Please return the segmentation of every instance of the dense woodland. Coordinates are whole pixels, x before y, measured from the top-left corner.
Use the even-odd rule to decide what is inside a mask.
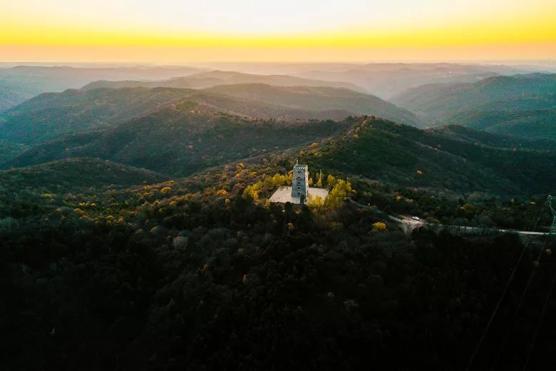
[[[418,230],[408,237],[384,217],[388,213],[415,213],[446,221],[463,220],[471,224],[491,212],[492,223],[522,225],[542,209],[525,200],[471,202],[450,196],[434,198],[427,192],[391,187],[378,182],[349,181],[338,174],[313,174],[311,182],[331,189],[331,198],[308,206],[269,205],[266,199],[274,188],[287,182],[292,163],[278,157],[275,162],[238,163],[178,181],[124,188],[113,185],[110,179],[99,179],[95,187],[81,188],[66,182],[67,189],[42,181],[43,188],[5,189],[4,198],[17,194],[1,220],[2,290],[10,300],[2,301],[3,363],[8,369],[156,369],[349,369],[367,369],[370,363],[389,369],[428,368],[463,369],[524,246],[516,236],[507,235],[466,238]],[[527,248],[518,277],[524,283],[534,266],[536,248],[551,241],[541,241]],[[504,317],[496,326],[483,351],[491,351],[500,332],[513,319]],[[532,292],[544,293],[548,286],[539,277]],[[530,334],[535,326],[534,318],[518,329]],[[550,277],[551,259],[546,258],[541,273]],[[345,198],[374,205],[363,209]],[[489,356],[481,353],[476,362],[492,362]],[[524,351],[515,354],[518,363],[527,355]],[[510,342],[503,350],[508,353],[516,345]],[[505,310],[511,310],[516,303],[505,303]],[[542,212],[543,224],[550,215]],[[508,365],[503,357],[499,367]]]

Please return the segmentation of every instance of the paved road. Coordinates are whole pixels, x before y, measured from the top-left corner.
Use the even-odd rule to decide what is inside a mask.
[[[461,225],[450,225],[435,223],[429,223],[415,216],[390,216],[391,220],[404,224],[410,228],[411,230],[422,227],[427,226],[434,228],[452,230],[458,230],[462,232],[475,233],[491,232],[504,233],[513,233],[525,236],[546,236],[550,234],[548,232],[530,231],[519,230],[488,227],[465,226]]]
[[[391,215],[385,213],[385,216],[394,222],[406,227],[404,230],[410,232],[416,229],[427,226],[433,229],[448,230],[466,233],[476,233],[476,234],[492,232],[501,233],[512,233],[524,236],[546,236],[551,233],[546,232],[530,231],[507,229],[488,227],[465,226],[461,225],[451,225],[435,223],[429,223],[419,217],[404,215]],[[348,201],[358,206],[358,207],[370,209],[372,207],[360,203],[349,198]]]

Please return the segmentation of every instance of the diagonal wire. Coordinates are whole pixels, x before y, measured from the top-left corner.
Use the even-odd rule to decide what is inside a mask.
[[[518,267],[523,259],[525,252],[526,248],[523,247],[518,259],[507,281],[501,296],[500,296],[480,338],[471,356],[467,366],[466,371],[470,370],[476,357],[478,354],[486,337],[495,318],[500,308],[501,304],[506,296],[510,286],[516,274]]]
[[[553,291],[556,284],[556,274],[554,274],[551,282],[550,287],[546,295],[540,315],[531,341],[528,348],[525,364],[523,366],[522,370],[525,371],[528,369],[529,363],[534,350],[537,338],[542,324],[544,320]]]
[[[487,336],[491,326],[508,292],[512,282],[515,277],[518,268],[522,261],[528,246],[529,245],[525,245],[522,249],[516,263],[513,268],[504,288],[502,293],[497,302],[490,317],[472,354],[466,368],[466,371],[470,370]],[[535,225],[534,230],[539,222],[542,215],[543,208],[541,208],[537,219]]]
[[[509,340],[514,329],[519,314],[523,305],[525,298],[537,272],[538,272],[538,268],[534,267],[522,292],[517,306],[512,316],[512,323],[510,327],[505,336],[501,339],[502,343],[499,347],[492,365],[491,364],[490,370],[495,370],[499,360],[505,349],[506,345]],[[539,249],[539,253],[537,255],[536,261],[540,263],[543,254],[546,250],[549,241],[547,236],[544,243],[543,247]]]

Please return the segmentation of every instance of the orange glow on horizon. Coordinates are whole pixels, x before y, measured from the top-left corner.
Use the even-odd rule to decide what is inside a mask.
[[[380,19],[368,25],[355,24],[316,30],[293,30],[257,32],[247,29],[224,32],[216,27],[212,30],[180,25],[143,24],[139,21],[97,24],[98,20],[86,18],[71,21],[59,15],[49,18],[30,13],[25,23],[15,9],[2,15],[2,5],[0,0],[0,61],[37,60],[156,62],[223,61],[314,61],[318,58],[325,61],[406,60],[432,60],[545,59],[556,58],[556,3],[550,8],[550,1],[541,0],[543,7],[519,14],[502,12],[495,19],[485,14],[469,14],[444,18],[438,17],[426,20],[407,18],[405,23],[397,19]],[[437,2],[440,0],[426,0],[425,2]],[[66,0],[54,0],[61,3]]]

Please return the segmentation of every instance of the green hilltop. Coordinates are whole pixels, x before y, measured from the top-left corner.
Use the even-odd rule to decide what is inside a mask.
[[[426,85],[412,89],[395,97],[393,101],[400,106],[410,110],[418,115],[431,126],[437,126],[449,124],[455,124],[499,134],[538,139],[554,139],[556,135],[555,115],[556,105],[556,74],[536,74],[491,77],[474,83],[446,84],[438,84]]]

